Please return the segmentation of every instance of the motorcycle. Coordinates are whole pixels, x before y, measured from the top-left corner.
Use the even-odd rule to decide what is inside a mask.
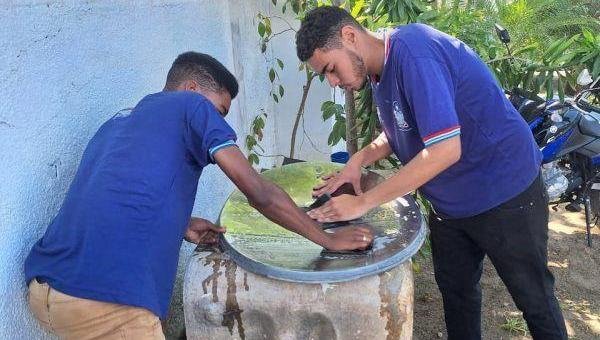
[[[542,166],[542,174],[550,202],[556,212],[558,204],[566,203],[565,209],[574,212],[585,211],[587,245],[592,247],[591,232],[592,224],[597,227],[600,216],[600,78],[593,80],[585,70],[578,76],[577,83],[583,87],[573,98],[568,98],[562,103],[558,100],[545,100],[536,95],[520,89],[513,89],[505,91],[510,101],[528,124],[543,155]],[[510,41],[508,31],[496,24],[496,32],[500,40],[507,48]]]

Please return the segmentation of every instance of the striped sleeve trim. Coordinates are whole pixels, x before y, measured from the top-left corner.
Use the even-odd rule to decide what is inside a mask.
[[[225,141],[225,142],[213,147],[209,149],[209,154],[211,158],[212,161],[216,161],[214,159],[214,155],[217,151],[226,147],[232,146],[236,146],[235,141],[231,140],[230,140]]]
[[[430,146],[437,143],[447,139],[455,136],[460,135],[460,127],[461,126],[457,125],[437,132],[429,135],[424,138],[423,137],[423,142],[425,146],[425,147]]]

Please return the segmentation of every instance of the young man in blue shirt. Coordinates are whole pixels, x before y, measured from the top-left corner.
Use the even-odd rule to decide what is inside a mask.
[[[463,42],[425,25],[417,24],[405,25],[377,36],[365,30],[344,10],[334,7],[320,7],[310,12],[304,19],[296,36],[297,52],[300,60],[308,62],[313,70],[326,76],[331,85],[353,90],[361,89],[369,76],[383,133],[370,145],[352,156],[346,167],[315,190],[315,195],[334,191],[344,183],[352,183],[359,196],[346,195],[333,198],[325,205],[308,213],[315,219],[326,222],[357,218],[376,206],[418,189],[433,204],[430,225],[435,277],[443,297],[448,339],[480,339],[481,291],[479,284],[484,256],[488,255],[524,317],[534,339],[567,339],[564,321],[553,291],[554,279],[547,267],[547,245],[548,201],[540,173],[541,154],[525,122],[511,105],[484,62]],[[361,193],[359,184],[360,168],[394,153],[404,165],[397,174],[368,192]]]
[[[187,52],[177,57],[168,74],[164,91],[144,97],[131,111],[122,111],[104,123],[90,141],[60,211],[43,236],[33,247],[25,263],[25,274],[29,290],[29,304],[34,315],[45,328],[65,339],[165,339],[158,319],[166,317],[173,286],[182,239],[195,243],[216,241],[216,236],[225,230],[203,219],[190,218],[200,176],[205,166],[216,163],[247,197],[252,205],[270,219],[328,249],[338,250],[364,248],[370,243],[372,236],[368,230],[361,228],[348,228],[334,234],[326,233],[278,187],[260,177],[235,145],[236,134],[224,119],[239,87],[233,75],[218,61],[204,53]]]

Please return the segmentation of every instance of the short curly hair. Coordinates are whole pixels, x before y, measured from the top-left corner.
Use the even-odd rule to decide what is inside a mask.
[[[342,27],[349,25],[364,31],[364,28],[348,12],[341,8],[333,6],[322,6],[309,11],[304,19],[302,20],[300,28],[296,34],[296,46],[298,58],[303,62],[311,58],[315,50],[319,48],[323,48],[328,49],[341,47],[340,34]]]
[[[173,90],[181,83],[186,80],[194,80],[202,87],[208,90],[217,92],[223,90],[228,91],[232,99],[238,94],[238,83],[235,77],[229,70],[217,60],[211,56],[207,54],[190,51],[180,54],[174,61],[171,68],[168,73],[165,88],[168,90]]]

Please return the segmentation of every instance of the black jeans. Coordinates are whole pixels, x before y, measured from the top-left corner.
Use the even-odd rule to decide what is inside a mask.
[[[539,175],[531,186],[516,197],[486,212],[472,217],[459,219],[444,219],[433,213],[430,218],[431,240],[435,277],[443,298],[446,325],[449,339],[458,340],[481,339],[481,293],[480,280],[484,255],[488,256],[511,295],[517,307],[523,314],[533,338],[546,340],[557,339],[567,339],[565,324],[558,302],[554,294],[554,278],[547,266],[548,212],[548,199],[542,179]]]

